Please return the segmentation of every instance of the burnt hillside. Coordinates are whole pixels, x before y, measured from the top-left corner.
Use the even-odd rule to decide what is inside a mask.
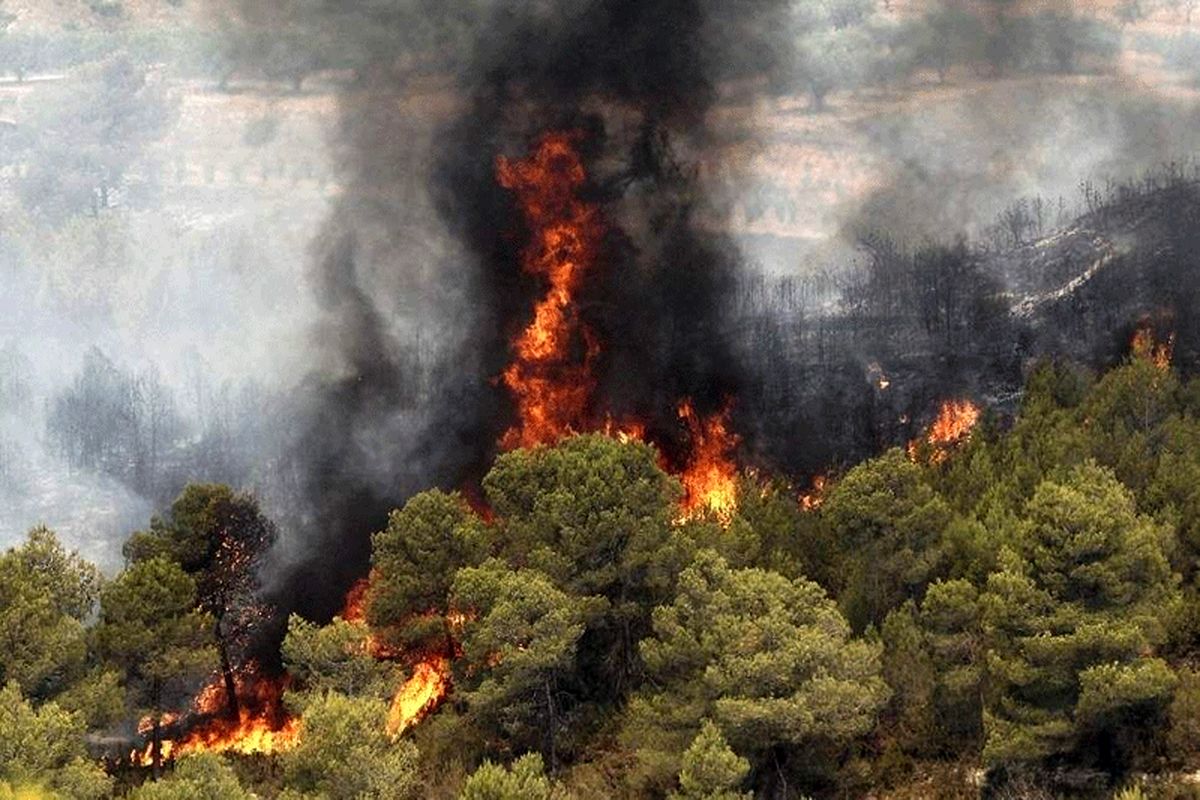
[[[881,235],[862,241],[862,263],[836,278],[744,284],[729,315],[730,333],[751,370],[738,400],[738,419],[753,457],[794,474],[809,474],[857,460],[915,436],[944,399],[967,396],[1004,414],[1013,411],[1027,367],[1042,358],[1070,359],[1099,370],[1121,360],[1138,325],[1149,323],[1159,338],[1174,336],[1175,362],[1185,374],[1194,372],[1200,358],[1200,330],[1197,323],[1200,182],[1172,169],[1138,183],[1085,191],[1085,212],[1059,229],[1023,242],[1017,227],[1014,243],[1002,248],[955,244],[926,244],[911,250]]]

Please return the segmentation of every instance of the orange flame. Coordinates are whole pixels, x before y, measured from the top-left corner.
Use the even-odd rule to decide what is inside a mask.
[[[450,687],[449,673],[451,656],[457,656],[458,644],[452,641],[447,648],[451,654],[437,654],[426,657],[415,664],[411,676],[397,690],[391,703],[386,723],[386,730],[395,737],[399,735],[431,713],[448,694]],[[375,574],[373,570],[368,576],[356,581],[347,594],[342,615],[343,619],[354,622],[365,622],[365,600]],[[380,660],[405,660],[405,654],[398,649],[386,646],[372,633],[366,640],[367,652],[374,658]],[[472,615],[452,609],[444,618],[450,630],[460,631]],[[435,610],[419,616],[439,616]]]
[[[689,429],[692,441],[691,452],[686,466],[680,476],[685,492],[681,507],[680,520],[693,518],[707,512],[713,513],[722,524],[728,524],[737,506],[737,467],[731,456],[740,438],[729,429],[729,416],[731,409],[728,403],[722,411],[703,420],[698,417],[690,400],[686,399],[678,405],[677,412]]]
[[[394,736],[398,736],[436,709],[449,691],[449,659],[438,654],[416,664],[410,677],[398,690],[392,700],[386,723],[387,731]]]
[[[501,156],[495,162],[499,185],[514,192],[531,234],[521,258],[524,271],[544,279],[547,291],[534,307],[533,318],[513,342],[513,360],[500,377],[515,401],[518,420],[500,439],[503,450],[552,443],[573,432],[598,429],[622,441],[645,440],[645,427],[641,423],[598,418],[590,408],[595,382],[590,369],[601,348],[594,334],[580,321],[575,306],[576,295],[597,260],[604,229],[598,206],[577,197],[588,176],[576,146],[580,133],[559,131],[542,134],[527,159],[513,161]],[[726,524],[736,507],[737,468],[730,456],[739,439],[728,427],[729,408],[703,421],[698,418],[689,400],[683,401],[677,411],[691,431],[692,450],[681,478],[686,492],[681,511],[681,520],[709,511]]]
[[[575,196],[587,177],[583,162],[575,148],[578,132],[552,132],[542,135],[528,159],[512,161],[502,156],[496,159],[496,175],[501,186],[514,192],[532,235],[521,256],[524,271],[542,278],[548,283],[545,294],[535,305],[532,320],[513,343],[514,359],[500,376],[515,400],[518,422],[503,435],[500,445],[505,449],[551,443],[584,425],[594,383],[589,366],[599,351],[599,345],[577,316],[573,300],[586,273],[595,263],[603,228],[597,206]]]
[[[938,415],[926,433],[924,439],[916,439],[908,444],[908,456],[915,461],[919,456],[922,443],[929,447],[931,461],[936,464],[944,461],[950,448],[969,437],[980,418],[980,408],[969,400],[950,400],[942,403]]]
[[[822,475],[818,475],[812,478],[810,491],[800,496],[799,501],[801,508],[806,511],[811,511],[820,507],[823,502],[828,483],[828,479]]]
[[[161,757],[163,761],[193,752],[231,752],[248,755],[277,753],[292,747],[298,739],[300,731],[299,721],[288,714],[283,708],[282,695],[288,683],[287,678],[275,679],[262,676],[253,665],[236,675],[235,682],[240,709],[236,719],[230,719],[223,675],[217,674],[199,692],[193,702],[193,713],[201,719],[180,738],[161,740]],[[153,765],[153,741],[141,748],[131,752],[131,762],[140,766]],[[152,729],[152,718],[144,718],[139,724],[139,734],[148,735]],[[159,720],[163,726],[170,726],[178,720],[178,715],[166,714]]]
[[[1134,359],[1150,361],[1160,370],[1165,371],[1169,369],[1171,365],[1175,340],[1175,336],[1172,332],[1164,342],[1158,342],[1151,327],[1144,323],[1136,330],[1130,345],[1131,353]]]
[[[366,618],[366,594],[370,587],[370,577],[365,577],[356,581],[347,593],[342,611],[339,616],[347,622],[364,622]]]

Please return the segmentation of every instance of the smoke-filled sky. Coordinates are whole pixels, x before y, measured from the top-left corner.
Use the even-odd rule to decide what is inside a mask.
[[[876,230],[913,243],[966,237],[984,244],[1000,212],[1020,197],[1042,196],[1064,223],[1080,209],[1080,185],[1127,177],[1197,152],[1197,37],[1185,4],[952,2],[633,0],[479,2],[107,2],[0,2],[0,344],[0,545],[42,521],[106,567],[120,563],[119,543],[190,479],[225,480],[258,492],[284,531],[276,573],[319,572],[312,559],[335,543],[348,548],[347,571],[360,568],[368,534],[392,505],[429,484],[451,487],[478,477],[511,410],[495,380],[537,287],[518,268],[520,217],[493,175],[497,155],[521,158],[544,129],[578,129],[591,175],[588,190],[609,221],[601,274],[586,295],[588,321],[609,337],[598,380],[610,409],[656,420],[683,394],[714,407],[748,379],[721,336],[733,324],[720,302],[739,280],[836,274],[854,261],[857,238]]]

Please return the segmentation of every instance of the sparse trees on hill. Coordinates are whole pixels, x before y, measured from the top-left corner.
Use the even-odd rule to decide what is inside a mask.
[[[58,221],[80,213],[98,216],[109,209],[130,180],[136,163],[146,155],[145,147],[163,136],[172,122],[174,106],[163,84],[155,79],[147,67],[122,54],[86,68],[80,81],[66,82],[46,94],[29,126],[25,140],[27,168],[17,188],[27,208]]]
[[[183,426],[170,391],[153,370],[138,376],[125,372],[94,347],[86,354],[79,374],[73,384],[53,399],[47,421],[47,432],[52,443],[72,467],[96,471],[118,479],[135,489],[150,495],[157,493],[169,455],[177,445]]]

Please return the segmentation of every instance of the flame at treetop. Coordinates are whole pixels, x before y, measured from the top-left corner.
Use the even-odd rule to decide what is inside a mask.
[[[703,419],[698,416],[690,400],[684,399],[677,408],[678,415],[688,427],[691,437],[691,451],[686,465],[679,477],[685,490],[680,519],[690,519],[709,510],[724,524],[728,524],[737,508],[737,467],[731,455],[740,438],[729,427],[729,404],[720,412]]]
[[[908,444],[908,454],[914,461],[918,457],[922,443],[930,448],[930,459],[935,463],[939,463],[945,459],[949,448],[966,439],[980,420],[980,408],[969,400],[951,400],[942,403],[937,417],[931,425],[923,439],[914,440]]]
[[[521,256],[523,270],[546,280],[546,292],[534,307],[533,318],[513,343],[514,359],[501,376],[514,399],[519,420],[502,436],[501,445],[505,449],[551,443],[584,425],[594,383],[589,366],[599,351],[598,342],[579,319],[573,302],[585,275],[595,264],[603,229],[598,207],[575,196],[588,177],[575,145],[579,132],[550,132],[541,136],[529,158],[513,161],[502,156],[496,159],[496,175],[501,186],[513,190],[532,235]]]
[[[224,680],[221,674],[214,675],[195,698],[190,718],[198,720],[183,735],[161,740],[161,756],[163,760],[194,752],[231,752],[249,755],[278,753],[291,747],[297,742],[300,732],[299,721],[287,713],[283,706],[282,696],[288,682],[287,677],[273,678],[261,675],[252,664],[236,675],[235,684],[238,697],[238,714],[236,719],[230,717]],[[132,763],[142,766],[153,765],[153,740],[131,754]],[[160,719],[160,726],[171,730],[180,719],[177,715],[167,714]],[[139,722],[139,734],[149,735],[153,728],[153,719],[148,717]]]
[[[1158,342],[1149,324],[1143,323],[1135,332],[1130,345],[1131,354],[1134,359],[1149,361],[1160,370],[1165,371],[1170,368],[1172,359],[1175,340],[1174,333],[1170,334],[1164,342]]]
[[[500,185],[514,193],[531,233],[521,257],[523,270],[546,280],[546,293],[535,303],[533,318],[512,343],[514,359],[501,375],[516,404],[517,422],[503,434],[500,443],[504,450],[552,443],[573,432],[598,429],[621,440],[645,440],[645,426],[638,422],[602,420],[590,408],[595,382],[590,368],[601,347],[595,335],[579,320],[574,299],[588,273],[596,264],[604,229],[598,206],[576,196],[588,177],[576,145],[581,133],[559,131],[542,134],[527,159],[496,158],[496,175]],[[677,411],[691,433],[692,449],[681,477],[686,493],[681,510],[682,519],[710,510],[727,523],[736,507],[737,468],[731,454],[739,439],[728,427],[728,409],[701,421],[689,400],[682,401]]]

